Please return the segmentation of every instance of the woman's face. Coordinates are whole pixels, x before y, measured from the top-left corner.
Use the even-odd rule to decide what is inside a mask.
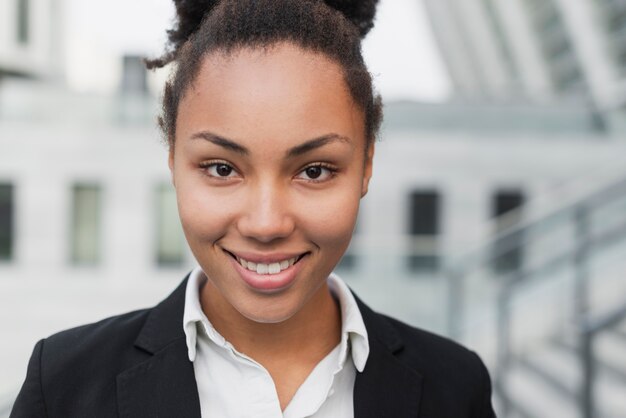
[[[353,101],[347,89],[340,66],[322,55],[306,51],[285,42],[267,49],[243,49],[230,54],[214,53],[205,58],[198,76],[181,101],[178,111],[175,144],[170,151],[169,163],[176,191],[182,226],[191,249],[214,289],[212,298],[249,319],[259,322],[274,323],[286,320],[327,293],[326,279],[348,246],[355,223],[360,199],[366,192],[371,173],[373,146],[366,152],[363,113]]]

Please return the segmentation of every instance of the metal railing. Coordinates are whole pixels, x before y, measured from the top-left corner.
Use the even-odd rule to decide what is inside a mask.
[[[461,258],[448,269],[448,331],[453,338],[462,339],[466,326],[463,321],[469,309],[467,297],[468,282],[472,274],[489,275],[486,271],[492,270],[495,262],[513,251],[531,252],[537,241],[550,234],[560,226],[568,223],[573,244],[563,250],[555,250],[538,261],[524,260],[515,268],[503,275],[491,275],[492,284],[498,287],[495,304],[497,343],[496,370],[494,378],[495,389],[500,397],[503,416],[508,416],[515,409],[505,383],[514,355],[511,342],[514,325],[511,312],[515,298],[534,285],[549,279],[551,272],[568,269],[573,271],[571,282],[572,317],[578,337],[578,355],[582,376],[577,398],[581,417],[592,418],[597,411],[594,399],[594,389],[596,361],[593,348],[595,337],[603,331],[613,328],[626,317],[626,299],[622,300],[614,310],[601,316],[593,316],[590,301],[590,286],[593,278],[590,267],[591,258],[602,249],[626,241],[626,205],[620,206],[622,199],[626,204],[626,178],[556,210],[539,219],[511,227],[497,235],[489,242]],[[591,218],[617,203],[617,209],[613,214],[617,219],[602,228],[597,228],[598,218],[593,223]],[[626,265],[625,256],[621,264]]]

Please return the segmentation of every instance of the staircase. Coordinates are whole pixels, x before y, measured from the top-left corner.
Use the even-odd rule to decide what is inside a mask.
[[[556,417],[579,417],[578,393],[582,383],[583,372],[580,365],[577,343],[561,336],[519,356],[511,365],[502,383],[510,396],[511,410],[510,417],[529,418]],[[626,327],[622,327],[598,336],[594,343],[596,358],[595,391],[596,401],[595,416],[605,418],[626,418]]]
[[[498,417],[506,418],[626,418],[626,177],[597,191],[560,207],[540,218],[511,227],[480,248],[460,259],[449,271],[450,334],[479,350],[491,368]],[[516,251],[524,254],[523,262],[503,274],[494,272],[493,266],[499,258]]]

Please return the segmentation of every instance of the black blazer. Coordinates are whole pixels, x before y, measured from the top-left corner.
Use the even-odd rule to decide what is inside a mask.
[[[37,343],[29,363],[26,378],[13,407],[10,418],[94,418],[105,417],[134,418],[151,417],[200,418],[200,407],[193,366],[189,360],[182,323],[186,278],[169,297],[153,308],[132,312],[55,334]],[[477,355],[455,343],[374,312],[357,298],[369,336],[370,354],[364,371],[356,376],[354,391],[354,418],[433,418],[494,417],[491,401],[491,387],[488,373]]]

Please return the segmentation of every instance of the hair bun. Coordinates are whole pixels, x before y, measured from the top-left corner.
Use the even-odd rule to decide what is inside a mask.
[[[173,44],[177,46],[185,42],[200,26],[204,17],[221,1],[219,0],[174,0],[177,18],[177,24],[175,28],[168,31],[169,40]]]
[[[374,25],[374,21],[378,0],[323,0],[330,7],[340,12],[358,28],[361,38],[364,38],[367,33],[371,30]]]

